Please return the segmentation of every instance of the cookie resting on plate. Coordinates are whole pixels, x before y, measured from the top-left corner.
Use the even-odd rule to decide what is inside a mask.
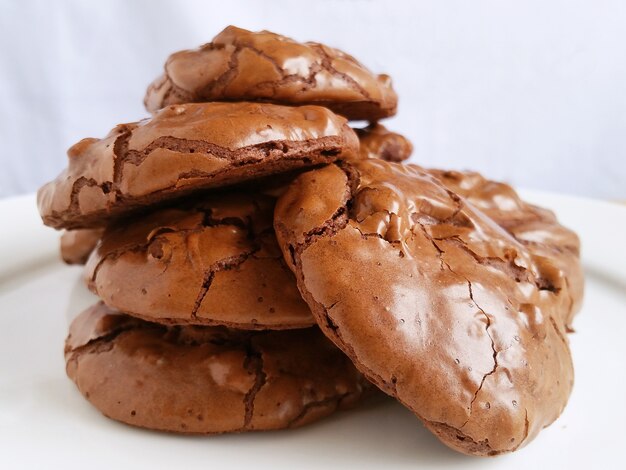
[[[67,373],[87,400],[106,416],[130,425],[162,431],[203,434],[279,429],[296,427],[312,422],[357,402],[363,390],[363,379],[350,362],[316,327],[290,331],[247,332],[220,327],[176,326],[170,327],[137,319],[110,309],[100,302],[79,315],[71,325],[65,348]]]
[[[416,165],[403,165],[372,159],[326,167],[301,174],[277,202],[274,225],[279,243],[295,272],[300,290],[325,334],[346,353],[365,376],[414,412],[444,443],[461,452],[479,455],[492,455],[512,451],[525,444],[559,416],[566,404],[573,385],[573,369],[566,332],[565,284],[561,290],[553,288],[562,278],[557,262],[535,254],[484,213]]]

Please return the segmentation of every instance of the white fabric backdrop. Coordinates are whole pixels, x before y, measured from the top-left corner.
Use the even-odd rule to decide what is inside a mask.
[[[136,120],[146,115],[141,103],[146,85],[159,73],[169,52],[206,43],[228,23],[255,30],[267,28],[302,40],[317,40],[347,50],[374,70],[391,74],[400,97],[399,115],[385,123],[408,136],[415,145],[414,161],[431,166],[469,168],[530,188],[539,188],[598,197],[626,199],[626,2],[620,0],[428,1],[319,0],[315,1],[60,1],[0,0],[0,164],[0,196],[29,192],[56,175],[65,164],[65,149],[83,136],[103,137],[116,123]]]

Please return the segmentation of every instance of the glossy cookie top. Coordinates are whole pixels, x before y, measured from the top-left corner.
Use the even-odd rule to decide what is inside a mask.
[[[244,329],[284,329],[308,327],[315,324],[309,309],[297,290],[295,278],[285,263],[276,241],[272,224],[275,199],[267,194],[248,192],[220,192],[171,208],[158,210],[146,216],[121,221],[108,227],[86,266],[86,275],[90,288],[109,306],[147,320],[168,324],[215,324]]]
[[[355,130],[359,138],[360,146],[360,153],[363,158],[377,158],[388,161],[399,162],[406,160],[410,157],[413,150],[411,142],[405,137],[400,134],[390,131],[384,126],[378,123],[374,123],[364,128],[356,129]]]
[[[56,228],[81,228],[103,226],[111,219],[132,210],[186,194],[204,188],[228,185],[251,179],[327,162],[340,158],[358,158],[358,139],[345,120],[325,108],[314,106],[291,107],[269,104],[245,103],[206,103],[171,106],[158,112],[150,119],[116,126],[104,139],[85,138],[68,150],[68,167],[53,181],[43,186],[38,193],[39,211],[45,223]]]
[[[500,182],[486,179],[478,173],[469,171],[457,171],[429,169],[428,172],[434,176],[448,188],[463,197],[505,229],[531,252],[538,263],[545,259],[555,271],[553,278],[553,287],[564,306],[560,309],[565,316],[564,321],[569,329],[575,315],[581,307],[584,290],[584,277],[580,257],[580,241],[576,233],[560,224],[552,211],[525,202],[510,185]]]
[[[300,426],[324,417],[337,409],[354,403],[361,395],[363,379],[346,357],[315,328],[284,332],[247,332],[218,327],[169,327],[140,320],[110,309],[100,303],[83,312],[72,323],[65,347],[67,373],[87,399],[106,416],[131,425],[152,429],[184,433],[214,433],[277,429]]]
[[[342,165],[332,165],[300,175],[276,204],[275,227],[282,250],[294,268],[300,290],[325,334],[334,341],[370,380],[415,412],[444,443],[464,453],[490,455],[516,450],[562,413],[573,384],[573,372],[562,307],[554,286],[560,279],[550,259],[539,259],[498,224],[419,167],[370,159]]]
[[[164,74],[155,80],[149,87],[144,101],[147,109],[152,112],[171,104],[206,101],[261,101],[294,105],[313,104],[325,106],[351,119],[374,121],[395,114],[397,105],[397,97],[388,75],[374,75],[353,57],[339,50],[314,42],[300,43],[286,37],[268,31],[254,32],[229,26],[214,38],[212,42],[194,50],[186,50],[174,53],[166,61]]]

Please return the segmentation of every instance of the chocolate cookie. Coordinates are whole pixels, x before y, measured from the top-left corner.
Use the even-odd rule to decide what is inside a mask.
[[[148,111],[153,112],[167,105],[192,102],[215,101],[261,101],[293,105],[313,104],[325,106],[351,119],[373,121],[396,114],[397,96],[392,87],[390,76],[373,74],[353,57],[339,50],[315,42],[299,43],[289,38],[268,31],[254,32],[229,26],[214,38],[212,42],[194,50],[184,50],[171,55],[165,65],[165,72],[149,86],[144,102]]]
[[[67,373],[84,396],[107,417],[132,425],[151,429],[184,433],[216,433],[279,429],[304,425],[354,403],[361,395],[362,379],[349,360],[315,328],[282,332],[243,332],[220,327],[169,327],[144,321],[110,310],[102,304],[97,304],[84,312],[72,323],[65,347]]]
[[[292,107],[254,103],[205,103],[172,106],[159,111],[153,118],[134,123],[118,125],[103,139],[84,139],[68,150],[69,167],[54,180],[38,191],[38,207],[45,224],[58,228],[70,229],[103,226],[112,218],[136,208],[180,196],[198,189],[228,185],[250,179],[333,161],[338,158],[358,157],[358,139],[345,120],[325,108],[312,106]]]
[[[504,183],[488,180],[478,173],[443,170],[428,170],[428,172],[439,179],[444,185],[470,202],[504,228],[529,250],[534,256],[536,262],[540,262],[543,257],[558,270],[553,275],[553,287],[565,305],[560,309],[565,315],[565,324],[569,330],[575,314],[581,307],[584,290],[584,277],[580,259],[580,241],[576,233],[559,224],[552,211],[524,202],[512,187]]]
[[[66,264],[85,264],[89,256],[96,246],[102,234],[103,229],[84,229],[82,230],[75,230],[65,231],[60,238],[60,249],[61,257]]]
[[[299,294],[293,274],[286,265],[276,241],[272,225],[275,198],[261,193],[223,192],[205,196],[198,202],[161,210],[131,221],[122,221],[107,228],[97,249],[92,255],[85,270],[90,288],[109,306],[147,320],[168,324],[216,324],[245,329],[282,329],[307,327],[315,324],[309,309]]]
[[[351,358],[363,374],[414,412],[445,444],[464,453],[492,455],[515,450],[533,439],[541,429],[555,420],[566,405],[573,383],[573,370],[562,309],[555,287],[558,269],[549,258],[538,261],[532,252],[487,216],[419,167],[370,159],[343,165],[332,165],[300,175],[276,204],[275,227],[281,249],[294,267],[300,290],[325,334]]]
[[[413,149],[411,142],[406,138],[398,133],[392,132],[382,125],[378,123],[374,123],[365,128],[355,129],[360,141],[360,153],[362,158],[377,158],[394,162],[400,162],[408,159],[412,153]]]

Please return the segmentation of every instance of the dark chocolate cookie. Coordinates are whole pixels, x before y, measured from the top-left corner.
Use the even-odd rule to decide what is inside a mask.
[[[325,338],[316,327],[285,332],[244,332],[221,327],[165,326],[140,320],[109,309],[102,304],[97,304],[84,312],[72,323],[65,349],[67,373],[84,396],[107,417],[135,426],[158,430],[185,433],[217,433],[290,428],[310,423],[357,401],[362,391],[362,378],[347,358]]]
[[[432,170],[427,171],[437,178],[447,187],[463,197],[509,232],[533,254],[536,262],[541,263],[543,258],[556,269],[552,280],[553,286],[564,304],[560,310],[565,314],[564,321],[569,330],[575,314],[581,307],[584,290],[584,277],[580,259],[580,241],[576,233],[559,224],[553,212],[523,201],[512,187],[504,183],[485,179],[480,173],[466,171]]]
[[[144,102],[148,111],[153,112],[167,105],[192,102],[215,101],[261,101],[294,105],[313,104],[325,106],[351,119],[374,121],[395,114],[397,105],[397,97],[388,75],[375,75],[351,56],[339,50],[315,42],[299,43],[289,38],[268,31],[254,32],[229,26],[214,38],[212,42],[194,50],[184,50],[171,55],[165,65],[165,72],[149,86]]]
[[[66,264],[85,264],[89,256],[96,246],[102,234],[103,229],[81,229],[65,231],[62,235],[60,241],[60,249],[61,257]]]
[[[325,108],[314,106],[291,107],[258,103],[204,103],[172,106],[159,111],[153,118],[134,123],[118,125],[103,139],[84,139],[68,150],[69,166],[57,178],[40,189],[38,195],[39,210],[45,224],[58,228],[85,228],[103,226],[112,218],[134,209],[183,195],[202,188],[224,186],[255,178],[328,162],[341,158],[358,157],[358,139],[345,120]]]
[[[413,149],[411,142],[406,138],[400,134],[390,131],[385,127],[379,123],[375,123],[363,128],[355,129],[360,141],[360,153],[363,158],[378,158],[386,161],[399,162],[409,159]]]
[[[493,455],[518,449],[558,417],[566,405],[573,383],[573,369],[560,297],[565,293],[554,288],[560,280],[558,265],[548,257],[539,259],[526,247],[486,215],[416,165],[403,165],[371,159],[309,171],[298,177],[279,200],[275,212],[275,230],[283,252],[295,269],[299,288],[325,334],[347,354],[364,375],[414,412],[444,443],[461,452],[480,455]]]
[[[86,272],[90,287],[107,305],[143,319],[168,324],[215,324],[244,329],[283,329],[307,327],[316,324],[308,307],[299,294],[294,276],[285,263],[275,237],[272,224],[275,199],[268,194],[241,192],[215,193],[195,200],[199,201],[156,211],[140,218],[121,221],[108,227],[87,265]]]

